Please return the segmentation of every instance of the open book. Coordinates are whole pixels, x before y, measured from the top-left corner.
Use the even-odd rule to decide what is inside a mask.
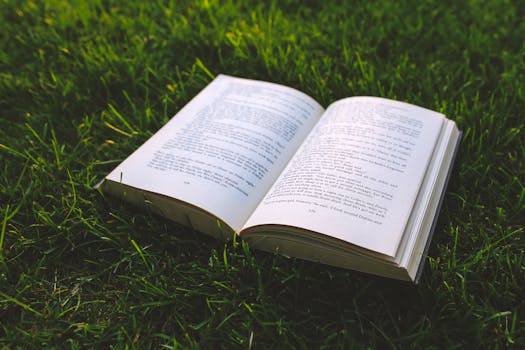
[[[102,183],[102,190],[137,205],[146,206],[166,217],[201,232],[223,239],[231,238],[235,232],[252,247],[318,262],[398,279],[416,281],[419,276],[461,134],[454,122],[439,113],[405,103],[375,97],[351,97],[334,102],[326,109],[306,94],[282,85],[219,75],[153,136],[110,173]]]

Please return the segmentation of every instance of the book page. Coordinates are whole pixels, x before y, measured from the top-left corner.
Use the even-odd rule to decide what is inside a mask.
[[[324,110],[316,101],[299,91],[280,85],[220,75],[202,91],[160,130],[112,172],[108,175],[106,179],[187,202],[213,214],[221,219],[235,230],[239,230],[315,124]]]
[[[331,105],[247,223],[246,227],[266,224],[289,225],[328,235],[383,254],[394,257],[445,118],[442,114],[404,103],[374,97],[355,97],[341,100]]]

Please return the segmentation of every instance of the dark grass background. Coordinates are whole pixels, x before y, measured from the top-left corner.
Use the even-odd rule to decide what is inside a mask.
[[[356,348],[389,349],[424,348],[514,349],[525,348],[525,238],[525,141],[525,7],[522,1],[281,1],[277,2],[235,1],[28,1],[0,0],[0,348],[291,348]],[[420,285],[413,285],[251,250],[240,241],[221,243],[96,192],[91,187],[159,128],[218,73],[277,82],[300,89],[326,105],[339,98],[355,95],[371,95],[397,99],[440,111],[456,122],[465,133]]]

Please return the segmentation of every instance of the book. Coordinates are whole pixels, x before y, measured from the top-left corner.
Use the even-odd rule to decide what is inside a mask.
[[[223,75],[218,75],[165,125],[112,171],[100,184],[102,191],[151,210],[172,220],[219,239],[228,239],[237,234],[253,248],[391,278],[418,282],[461,135],[455,123],[440,113],[406,103],[377,97],[349,97],[334,102],[325,109],[309,95],[284,85]]]

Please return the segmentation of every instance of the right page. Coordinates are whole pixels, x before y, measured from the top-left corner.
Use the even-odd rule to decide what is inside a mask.
[[[442,114],[409,104],[376,97],[355,97],[337,101],[331,105],[247,222],[245,228],[262,225],[286,225],[321,233],[388,256],[395,256],[413,206],[445,119]]]

